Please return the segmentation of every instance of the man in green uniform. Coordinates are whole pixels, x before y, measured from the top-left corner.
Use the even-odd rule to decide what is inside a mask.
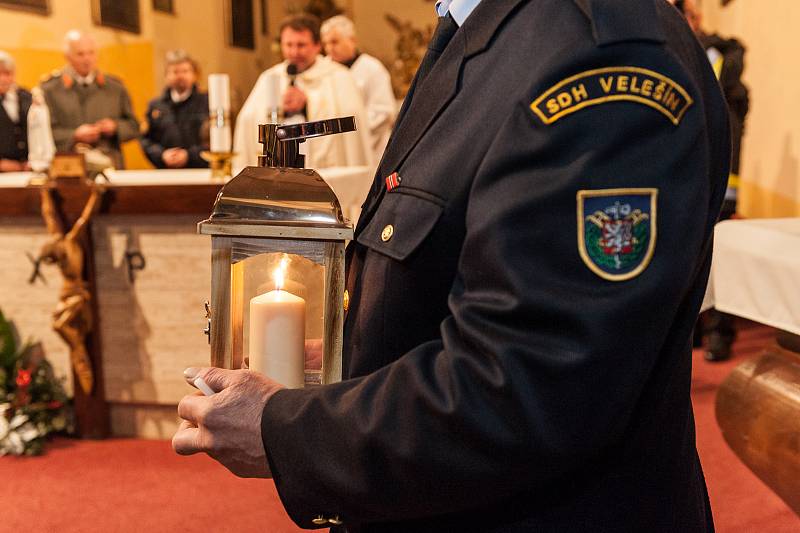
[[[68,65],[61,70],[54,71],[41,85],[50,110],[54,141],[58,151],[75,151],[79,145],[98,150],[110,157],[116,168],[123,168],[124,164],[120,147],[121,143],[138,137],[139,125],[133,113],[129,95],[121,81],[97,70],[97,45],[92,37],[74,30],[67,33],[65,40],[65,55]]]

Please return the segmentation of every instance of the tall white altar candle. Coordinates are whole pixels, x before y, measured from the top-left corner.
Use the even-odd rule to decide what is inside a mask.
[[[216,109],[221,108],[228,112],[230,108],[230,101],[229,78],[228,74],[210,74],[208,78],[209,100],[209,110],[213,113]]]
[[[267,121],[271,123],[278,123],[280,120],[282,94],[281,93],[281,77],[275,73],[270,73],[266,75],[266,87],[265,96],[267,112]]]
[[[304,384],[305,320],[305,300],[280,288],[282,284],[282,275],[276,274],[276,289],[252,298],[249,307],[249,368],[267,376],[290,388],[302,388]]]
[[[230,152],[232,143],[231,130],[229,124],[221,127],[210,127],[210,148],[211,152],[220,153],[226,153]]]
[[[232,143],[232,136],[229,118],[230,106],[230,93],[229,76],[226,74],[210,74],[208,78],[209,96],[209,110],[211,121],[209,130],[210,136],[210,148],[211,152],[224,153],[230,152]]]

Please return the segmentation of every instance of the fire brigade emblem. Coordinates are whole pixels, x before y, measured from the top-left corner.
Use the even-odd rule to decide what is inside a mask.
[[[589,269],[602,278],[611,281],[625,281],[636,277],[644,271],[652,258],[656,241],[656,225],[657,189],[608,189],[606,190],[587,190],[579,191],[577,196],[578,234],[579,251],[582,259]]]

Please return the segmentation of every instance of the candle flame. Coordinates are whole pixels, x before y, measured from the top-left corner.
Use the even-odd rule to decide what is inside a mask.
[[[278,267],[274,270],[273,274],[273,278],[275,282],[276,290],[282,290],[285,282],[286,271],[288,267],[290,261],[289,256],[285,254],[282,258]]]

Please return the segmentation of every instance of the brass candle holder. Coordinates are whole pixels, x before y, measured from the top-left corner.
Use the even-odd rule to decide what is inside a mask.
[[[209,162],[212,179],[227,179],[232,177],[232,161],[236,154],[233,152],[219,152],[203,151],[200,155],[205,161]]]

